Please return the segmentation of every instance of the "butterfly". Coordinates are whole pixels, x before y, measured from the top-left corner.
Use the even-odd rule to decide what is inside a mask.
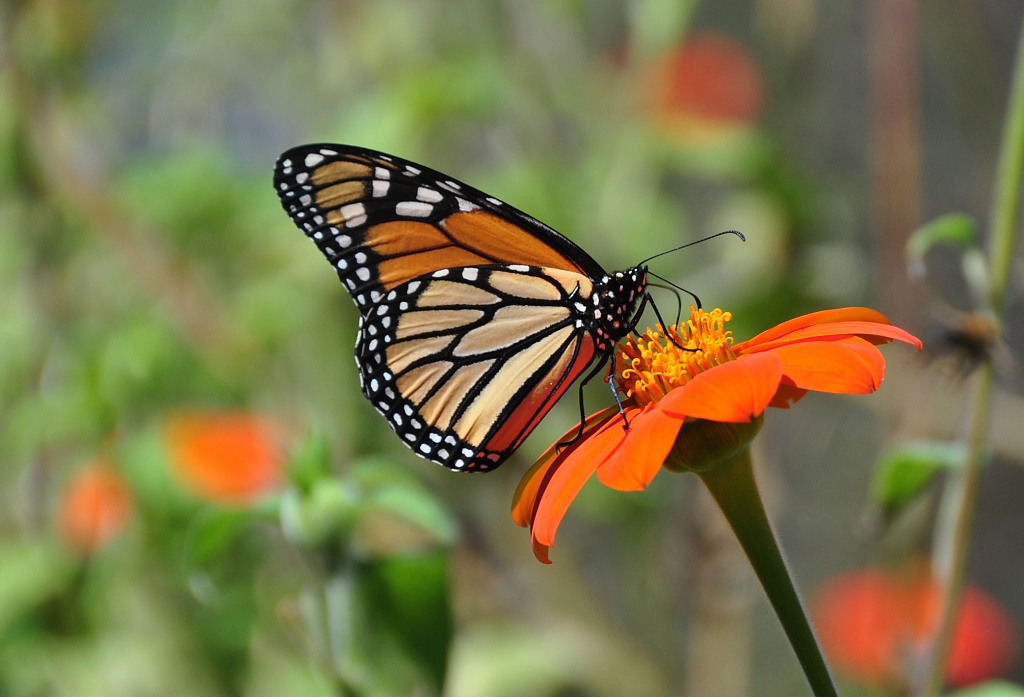
[[[406,446],[419,455],[456,471],[492,471],[508,458],[577,378],[585,374],[584,384],[612,360],[615,344],[631,331],[647,303],[647,267],[642,265],[608,274],[587,252],[553,229],[508,204],[430,168],[372,150],[345,145],[313,144],[287,150],[275,164],[274,185],[285,211],[330,262],[361,313],[355,351],[362,392]]]

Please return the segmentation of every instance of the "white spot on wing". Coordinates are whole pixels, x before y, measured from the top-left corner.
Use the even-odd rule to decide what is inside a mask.
[[[342,206],[338,211],[346,218],[346,227],[354,227],[365,223],[367,217],[364,203],[358,202]]]
[[[305,158],[304,163],[306,167],[313,167],[319,164],[324,161],[324,156],[318,153],[308,153]]]
[[[433,205],[420,201],[401,201],[396,206],[396,213],[401,216],[416,217],[427,217],[431,215],[433,211]]]
[[[436,203],[443,200],[443,195],[439,192],[433,189],[427,188],[429,187],[420,186],[417,191],[416,199],[420,201],[430,203]]]

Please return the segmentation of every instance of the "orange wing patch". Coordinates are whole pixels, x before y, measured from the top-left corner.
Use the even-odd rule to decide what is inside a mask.
[[[567,309],[557,306],[545,308],[540,308],[523,305],[509,305],[497,308],[490,320],[484,325],[470,330],[464,334],[453,350],[453,356],[458,358],[476,355],[490,351],[508,341],[508,337],[521,337],[526,338],[540,333],[569,319],[570,313]]]
[[[517,448],[571,385],[590,365],[595,355],[593,343],[588,336],[575,339],[563,349],[561,359],[541,380],[537,381],[533,390],[502,422],[497,430],[488,441],[488,447],[501,451],[508,451]],[[573,354],[578,348],[578,354],[573,361]]]
[[[370,165],[358,160],[337,160],[313,169],[310,179],[315,186],[322,186],[333,182],[353,180],[365,180],[373,177],[373,169]]]
[[[444,361],[438,361],[410,369],[397,378],[397,385],[407,399],[416,404],[422,403],[434,388],[454,367],[452,363]]]
[[[438,269],[471,266],[493,263],[490,259],[454,245],[451,240],[438,228],[430,223],[411,221],[393,221],[372,226],[367,235],[366,244],[385,259],[378,264],[377,274],[381,284],[388,291],[420,276],[428,274]]]
[[[459,412],[472,389],[495,364],[495,360],[488,360],[462,366],[449,376],[434,395],[425,403],[419,406],[419,411],[428,422],[442,430],[448,430],[451,426],[453,420]]]
[[[574,262],[537,237],[523,233],[522,228],[482,209],[468,212],[455,212],[443,220],[442,225],[459,246],[493,260],[492,263],[521,264],[575,271],[585,275],[585,271]]]
[[[436,355],[448,348],[455,338],[451,334],[417,339],[414,343],[406,342],[401,342],[388,347],[386,353],[389,366],[396,373],[401,373],[416,361],[428,356]]]
[[[510,448],[527,433],[526,426],[538,422],[585,368],[593,356],[592,349],[581,351],[570,372],[565,372],[569,362],[580,341],[579,337],[574,337],[572,327],[566,327],[545,337],[508,360],[477,397],[453,427],[461,439],[473,444],[487,443],[487,448],[502,451]],[[515,393],[528,382],[533,382],[535,387],[517,406],[514,412],[499,423],[508,395]],[[546,361],[557,351],[563,351],[556,366],[538,379],[538,372]]]
[[[337,208],[346,204],[359,201],[365,198],[366,188],[365,182],[359,181],[344,181],[322,189],[316,195],[316,202],[319,207],[324,210]],[[334,218],[338,215],[336,211],[331,211],[328,216],[333,224],[344,223],[344,217],[339,221]]]

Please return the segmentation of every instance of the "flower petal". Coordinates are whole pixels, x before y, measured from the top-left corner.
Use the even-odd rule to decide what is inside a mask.
[[[657,474],[673,446],[684,419],[666,415],[655,403],[646,407],[630,421],[625,440],[621,447],[614,451],[597,470],[597,476],[601,484],[620,491],[636,491],[644,489]]]
[[[868,308],[844,308],[808,314],[780,324],[747,341],[736,344],[733,349],[738,355],[767,350],[779,345],[820,337],[860,336],[874,343],[887,343],[892,340],[903,341],[921,349],[921,341],[909,333],[892,325],[884,315]]]
[[[783,361],[785,377],[799,388],[824,392],[854,394],[868,394],[878,389],[884,377],[885,364],[882,353],[873,345],[857,336],[844,339],[832,341],[807,341],[775,348],[769,353],[779,357]]]
[[[787,409],[804,397],[808,390],[799,388],[792,384],[784,377],[780,385],[769,406],[777,408]]]
[[[899,340],[913,345],[920,350],[922,346],[921,341],[907,332],[892,325],[858,322],[841,322],[832,324],[808,327],[791,332],[778,339],[754,345],[737,345],[734,349],[737,353],[745,354],[771,350],[779,346],[815,339],[843,338],[851,336],[857,336],[873,344],[884,344],[894,340]]]
[[[762,413],[771,402],[780,384],[783,373],[783,361],[773,352],[744,356],[734,361],[723,363],[695,376],[690,382],[670,392],[658,405],[668,416],[701,418],[714,421],[734,423],[748,422]]]
[[[779,338],[796,330],[812,326],[840,322],[853,321],[877,323],[887,325],[891,324],[887,317],[881,313],[869,308],[857,307],[848,307],[810,313],[788,320],[760,333],[751,339],[742,343],[750,345],[765,343]]]
[[[575,439],[579,429],[579,424],[566,432],[548,448],[523,476],[514,494],[512,509],[512,516],[515,523],[521,527],[528,527],[532,522],[535,513],[537,500],[549,477],[548,471],[560,456],[572,451],[580,445],[610,418],[618,413],[618,408],[613,406],[594,413],[584,420],[584,430],[580,438]],[[562,446],[563,442],[570,445]]]
[[[627,431],[623,427],[620,419],[616,416],[608,419],[576,447],[567,448],[552,465],[550,477],[542,487],[531,524],[533,538],[542,545],[548,547],[553,545],[557,529],[569,506],[595,470],[624,442]],[[634,408],[634,414],[627,416],[631,418],[639,410]]]

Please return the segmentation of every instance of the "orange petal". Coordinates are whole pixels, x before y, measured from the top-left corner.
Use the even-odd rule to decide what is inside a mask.
[[[738,423],[748,422],[762,413],[771,401],[779,386],[783,375],[783,361],[773,352],[750,355],[719,365],[696,376],[687,384],[670,392],[658,405],[668,416],[700,418],[719,422]]]
[[[684,419],[666,415],[656,403],[646,407],[630,421],[625,441],[597,470],[597,478],[606,486],[621,491],[635,491],[644,489],[657,474],[674,444]]]
[[[132,492],[123,478],[112,466],[102,461],[95,461],[77,472],[68,482],[59,506],[59,531],[64,540],[80,551],[86,553],[95,551],[118,535],[126,526],[134,508]]]
[[[833,324],[843,322],[850,322],[874,324],[886,326],[893,326],[886,316],[870,308],[854,307],[849,307],[816,312],[804,315],[784,322],[761,333],[749,340],[735,345],[734,349],[739,353],[746,353],[751,347],[777,340],[795,331],[815,326]]]
[[[876,391],[883,381],[885,364],[882,354],[875,346],[858,337],[850,337],[845,339],[830,341],[811,341],[782,346],[772,350],[769,354],[778,356],[783,362],[785,376],[798,388],[832,393],[867,394]]]
[[[536,558],[541,562],[545,564],[549,564],[552,563],[550,559],[549,552],[550,547],[541,543],[533,536],[531,540],[533,550]]]
[[[557,528],[570,505],[591,475],[624,441],[626,432],[619,418],[614,417],[607,420],[577,447],[567,451],[558,457],[547,484],[543,486],[532,522],[532,533],[535,540],[546,547],[553,545]],[[637,409],[629,418],[635,415]]]
[[[787,409],[804,397],[808,390],[799,388],[790,383],[784,378],[772,400],[769,405],[771,407]]]
[[[618,413],[617,407],[609,407],[587,417],[584,422],[585,426],[582,435],[578,440],[579,424],[566,432],[550,446],[524,475],[519,484],[513,497],[512,516],[515,523],[523,528],[529,526],[532,522],[536,508],[537,499],[549,476],[548,471],[559,456],[576,449],[596,430],[602,426],[607,419]],[[563,447],[561,443],[571,443]]]
[[[208,500],[232,504],[247,504],[282,486],[285,461],[282,430],[276,422],[249,412],[183,412],[168,419],[164,434],[172,471],[193,494]]]
[[[818,338],[837,338],[849,336],[858,336],[874,344],[884,344],[896,339],[912,345],[920,350],[922,346],[921,341],[907,332],[892,325],[863,322],[839,322],[825,325],[817,325],[796,330],[774,340],[757,344],[733,347],[737,353],[751,353],[773,349],[778,346]]]

